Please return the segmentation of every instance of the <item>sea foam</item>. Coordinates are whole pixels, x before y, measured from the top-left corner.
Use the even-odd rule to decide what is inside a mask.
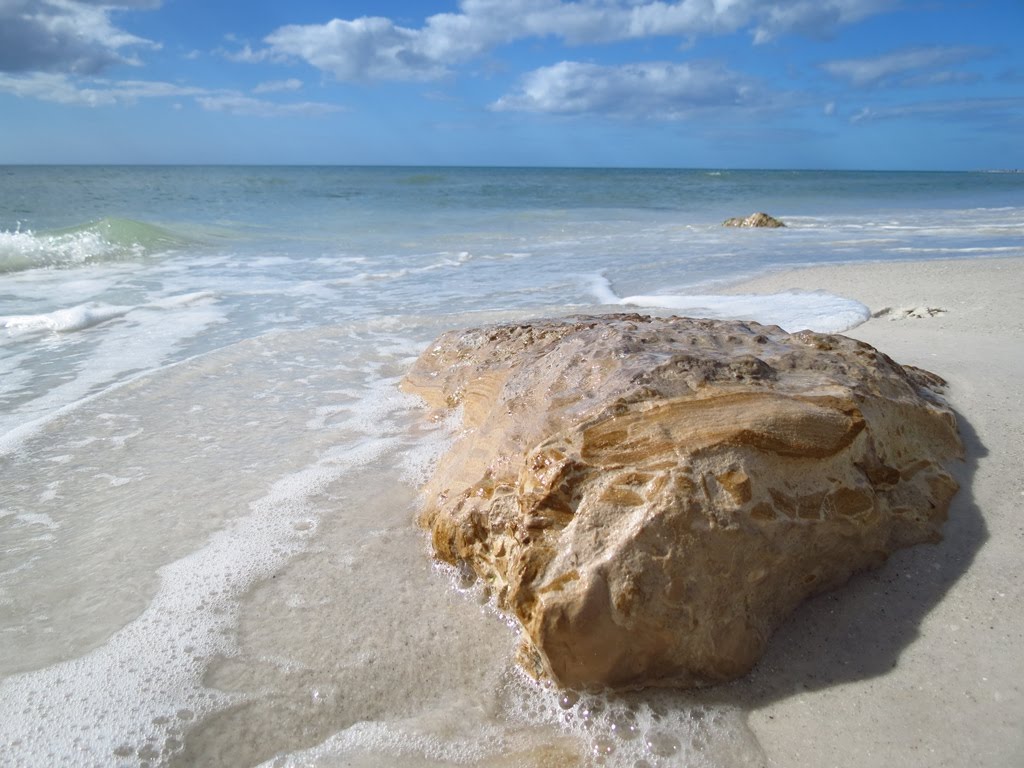
[[[838,333],[859,325],[870,318],[870,309],[860,302],[823,291],[809,292],[794,291],[772,294],[655,294],[620,297],[614,293],[609,279],[602,275],[592,278],[592,293],[603,304],[669,309],[689,316],[722,319],[752,320],[767,325],[777,325],[789,332],[808,330],[825,333]]]

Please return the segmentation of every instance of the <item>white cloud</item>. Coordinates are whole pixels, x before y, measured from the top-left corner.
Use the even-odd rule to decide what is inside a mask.
[[[276,117],[292,115],[318,116],[341,111],[341,106],[318,102],[278,103],[234,93],[220,95],[200,96],[196,100],[202,108],[208,111],[225,112],[236,115],[266,117]]]
[[[869,58],[836,60],[823,63],[822,68],[834,77],[846,80],[856,87],[868,87],[886,83],[915,84],[933,84],[972,77],[964,73],[936,72],[929,75],[921,75],[911,78],[905,78],[908,74],[945,66],[985,55],[987,50],[963,46],[945,47],[937,46],[903,50]]]
[[[595,113],[629,117],[659,118],[668,120],[683,119],[699,111],[756,107],[761,104],[760,92],[752,81],[718,66],[656,62],[611,66],[574,62],[562,62],[555,65],[538,69],[524,76],[519,90],[498,100],[491,108],[498,111],[522,111],[572,115]]]
[[[221,48],[216,49],[215,52],[220,54],[227,60],[240,63],[260,63],[266,61],[282,61],[282,56],[269,49],[254,50],[249,43],[245,43],[241,49],[232,51]],[[233,41],[232,36],[227,37]]]
[[[288,91],[296,91],[301,89],[303,85],[302,81],[296,78],[290,78],[285,80],[278,80],[263,82],[255,86],[252,90],[253,93],[258,94]]]
[[[423,33],[398,26],[386,18],[366,17],[350,21],[335,19],[323,25],[293,25],[280,28],[266,38],[273,54],[286,54],[304,59],[315,67],[332,74],[340,80],[381,80],[394,79],[409,80],[434,79],[444,74],[444,66],[436,59],[420,50]]]
[[[982,121],[1019,120],[1019,113],[1024,107],[1024,98],[980,98],[970,99],[919,102],[888,107],[864,107],[849,119],[854,123],[873,121],[922,117],[940,117]]]
[[[761,11],[757,16],[758,20],[754,30],[754,42],[763,43],[787,34],[798,34],[814,38],[827,38],[834,34],[839,27],[855,23],[873,15],[893,10],[896,4],[889,0],[790,0],[789,2],[759,3],[746,3],[752,6],[760,6]]]
[[[957,85],[971,84],[982,80],[981,75],[971,72],[946,70],[922,74],[905,78],[901,84],[908,87],[922,87],[948,85],[952,84]]]
[[[11,75],[0,72],[0,92],[6,92],[22,98],[32,98],[56,103],[89,106],[97,106],[117,103],[117,97],[106,90],[91,88],[80,88],[74,85],[66,75],[58,73],[34,73],[27,75]]]
[[[110,15],[120,9],[148,9],[158,7],[160,3],[147,0],[112,0],[108,2],[84,2],[80,0],[0,0],[0,72],[17,73],[40,72],[64,72],[82,74],[96,74],[110,66],[120,63],[138,64],[138,60],[131,55],[123,53],[123,49],[158,48],[158,44],[131,34],[115,26]]]
[[[128,80],[115,81],[98,78],[81,80],[62,73],[36,73],[21,75],[0,74],[0,91],[17,96],[73,106],[96,107],[135,103],[142,99],[192,97],[204,110],[263,117],[294,115],[316,116],[341,111],[341,106],[326,103],[314,102],[285,103],[259,99],[230,90],[213,90],[158,81]]]
[[[113,81],[95,78],[89,79],[84,86],[64,73],[35,72],[23,75],[0,74],[0,92],[7,92],[16,96],[63,104],[94,107],[123,103],[134,103],[140,99],[191,96],[207,93],[205,89],[157,81]]]
[[[324,24],[291,25],[280,28],[264,38],[269,47],[256,52],[247,47],[235,55],[236,60],[260,60],[268,56],[298,57],[341,80],[428,80],[446,76],[452,66],[506,43],[527,38],[559,37],[572,46],[660,36],[688,38],[708,34],[725,34],[748,29],[756,42],[764,42],[792,32],[816,36],[828,35],[841,25],[851,23],[892,7],[884,0],[780,0],[771,4],[755,0],[578,0],[461,0],[458,13],[430,15],[419,28],[404,27],[385,17],[363,17],[351,20],[334,19]]]

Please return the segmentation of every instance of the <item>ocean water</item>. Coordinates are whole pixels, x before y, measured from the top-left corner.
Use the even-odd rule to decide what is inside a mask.
[[[526,680],[511,661],[516,629],[455,574],[432,564],[424,535],[415,528],[416,490],[451,437],[450,425],[434,423],[396,384],[418,354],[440,331],[492,321],[615,309],[754,319],[787,327],[839,332],[867,319],[868,308],[840,295],[794,292],[772,296],[724,296],[721,288],[744,277],[800,264],[1024,255],[1024,174],[864,173],[565,169],[138,167],[0,167],[0,765],[416,766],[463,765],[757,766],[765,760],[740,708],[702,705],[686,693],[658,692],[623,696],[566,694]],[[725,230],[722,219],[765,209],[788,223],[784,230]]]

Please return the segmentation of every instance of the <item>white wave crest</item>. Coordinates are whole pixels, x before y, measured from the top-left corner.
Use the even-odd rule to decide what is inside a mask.
[[[93,223],[56,232],[38,233],[28,229],[21,229],[20,224],[13,230],[0,230],[0,274],[40,268],[69,268],[97,262],[120,261],[136,259],[158,250],[171,248],[182,242],[170,233],[156,226],[131,220],[107,218]]]
[[[124,306],[108,305],[92,302],[41,314],[0,316],[0,328],[17,333],[48,331],[60,333],[79,331],[115,319],[123,317],[129,313],[141,309],[152,309],[163,310],[180,308],[215,296],[211,292],[202,291],[170,297],[141,305]]]

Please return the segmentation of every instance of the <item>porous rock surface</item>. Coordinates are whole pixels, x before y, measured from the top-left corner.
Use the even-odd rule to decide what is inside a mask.
[[[739,217],[730,218],[723,222],[723,226],[732,227],[757,228],[781,228],[786,226],[783,222],[763,212],[757,212],[745,218]]]
[[[494,591],[499,606],[515,615],[524,627],[518,659],[531,674],[573,688],[707,685],[739,677],[755,664],[773,631],[807,596],[843,584],[854,572],[880,565],[895,548],[936,540],[957,486],[943,465],[963,452],[952,412],[933,391],[944,382],[932,374],[896,363],[864,342],[806,331],[793,334],[753,323],[618,314],[492,326],[444,334],[423,353],[403,383],[441,412],[461,407],[463,429],[426,487],[421,523],[431,531],[437,557],[475,572]]]

